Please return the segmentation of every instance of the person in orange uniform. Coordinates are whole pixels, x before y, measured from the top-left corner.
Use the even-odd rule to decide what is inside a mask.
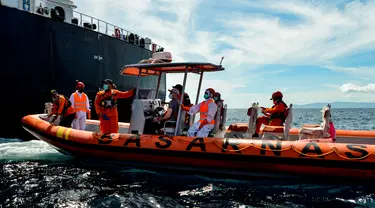
[[[271,108],[267,108],[261,107],[262,111],[262,113],[266,116],[259,117],[257,118],[256,125],[256,129],[255,133],[252,137],[259,137],[259,135],[260,129],[262,124],[266,125],[275,126],[282,126],[285,121],[286,117],[285,116],[285,112],[288,106],[284,103],[283,98],[283,94],[279,91],[277,91],[272,94],[272,98],[269,100],[273,100],[273,104],[274,104]]]
[[[60,117],[60,121],[59,126],[61,126],[71,128],[72,122],[74,119],[76,114],[74,109],[72,106],[70,101],[63,95],[57,94],[59,93],[55,90],[51,90],[51,94],[53,101],[53,108],[51,114],[45,119],[47,120],[51,118],[52,116],[52,120],[50,122],[52,125],[58,117]]]
[[[123,99],[132,97],[135,93],[134,89],[127,91],[123,92],[113,89],[113,81],[109,79],[105,79],[103,82],[103,90],[98,92],[95,99],[95,110],[99,117],[100,123],[100,129],[102,133],[118,133],[118,121],[117,100],[119,99]]]
[[[188,107],[181,104],[182,110],[187,111],[191,115],[193,115],[199,112],[200,112],[200,120],[196,122],[189,128],[188,132],[188,136],[193,136],[202,137],[207,137],[210,132],[214,127],[215,121],[215,115],[217,111],[217,106],[214,100],[215,92],[212,88],[208,88],[205,92],[204,97],[205,100],[199,104]]]
[[[86,126],[86,118],[90,119],[91,117],[90,106],[88,96],[83,92],[85,87],[84,83],[77,80],[76,83],[76,92],[72,93],[69,99],[76,112],[76,117],[73,122],[73,128],[76,129],[81,130],[85,130]]]

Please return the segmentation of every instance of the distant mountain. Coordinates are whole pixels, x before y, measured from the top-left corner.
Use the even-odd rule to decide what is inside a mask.
[[[332,108],[375,108],[375,101],[374,103],[370,102],[334,102],[332,103],[331,104]],[[293,105],[294,108],[322,108],[323,106],[327,106],[328,103],[309,103],[311,104],[297,105]]]

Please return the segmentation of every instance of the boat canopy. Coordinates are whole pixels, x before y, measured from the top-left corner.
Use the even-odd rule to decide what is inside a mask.
[[[187,62],[181,62],[179,63],[146,63],[132,64],[124,66],[120,73],[121,75],[138,76],[146,76],[153,75],[158,76],[162,73],[183,73],[188,72],[193,73],[212,72],[222,71],[226,69],[220,65],[216,65],[211,63]]]
[[[201,85],[204,72],[214,72],[223,71],[226,69],[220,65],[216,65],[211,63],[195,62],[183,62],[175,63],[167,62],[159,63],[163,60],[153,59],[148,60],[144,60],[140,63],[136,64],[125,65],[120,72],[121,75],[135,76],[137,77],[136,92],[136,98],[138,98],[140,81],[139,81],[141,77],[149,76],[151,75],[158,76],[155,98],[156,99],[159,93],[160,84],[161,80],[161,75],[164,73],[183,73],[184,75],[183,82],[182,86],[183,86],[180,99],[180,103],[182,103],[184,96],[184,90],[186,86],[187,76],[188,73],[195,73],[200,75],[197,93],[196,104],[198,103],[198,99],[200,92]],[[181,123],[177,122],[175,130],[174,135],[177,135],[177,130],[180,124]],[[181,108],[179,108],[178,113],[177,121],[180,120],[181,112]],[[224,57],[222,57],[222,61]],[[193,120],[194,122],[194,115]]]

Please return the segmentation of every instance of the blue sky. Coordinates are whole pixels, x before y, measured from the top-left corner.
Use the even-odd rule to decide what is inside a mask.
[[[302,104],[314,102],[351,101],[375,102],[375,86],[374,82],[375,74],[375,1],[323,0],[276,0],[272,1],[242,0],[223,1],[211,0],[105,0],[80,0],[73,2],[78,6],[76,10],[104,20],[145,37],[149,37],[172,54],[174,62],[183,61],[202,61],[219,63],[221,56],[225,57],[223,63],[226,71],[204,75],[203,88],[212,87],[220,92],[230,108],[247,108],[253,101],[265,106],[271,105],[269,98],[273,91],[282,90],[287,103]],[[186,91],[195,99],[198,76],[189,77]],[[170,87],[177,83],[182,83],[182,75],[168,76],[167,85]]]

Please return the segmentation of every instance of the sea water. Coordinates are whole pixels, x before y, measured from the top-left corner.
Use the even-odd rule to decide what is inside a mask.
[[[0,207],[142,207],[266,207],[375,207],[375,188],[366,186],[313,184],[289,181],[267,180],[237,180],[217,177],[213,178],[206,176],[194,174],[188,175],[165,173],[140,169],[89,165],[73,158],[61,154],[44,142],[35,140],[26,142],[16,139],[9,139],[1,138],[0,143]],[[332,109],[332,115],[336,129],[375,129],[375,109]],[[299,127],[304,123],[321,123],[321,109],[294,109],[293,127]],[[227,123],[238,122],[248,122],[245,109],[229,109]]]

